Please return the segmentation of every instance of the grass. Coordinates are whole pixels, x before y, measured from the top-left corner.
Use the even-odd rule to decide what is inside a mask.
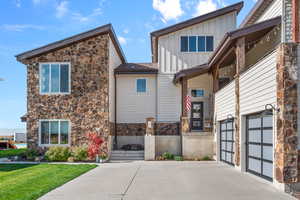
[[[79,165],[57,164],[5,164],[1,165],[0,163],[0,200],[33,200],[37,199],[43,195],[56,188],[90,170],[96,167],[96,165]]]
[[[20,155],[26,152],[28,150],[26,149],[9,149],[7,150],[0,150],[0,158],[12,156],[15,156]]]

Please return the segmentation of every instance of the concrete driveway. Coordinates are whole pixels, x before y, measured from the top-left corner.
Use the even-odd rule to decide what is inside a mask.
[[[198,200],[221,200],[242,200],[246,199],[263,200],[292,199],[292,197],[277,190],[273,187],[268,182],[246,174],[241,173],[231,167],[224,164],[219,164],[215,162],[177,162],[167,161],[155,162],[133,161],[135,162],[113,163],[106,163],[70,182],[58,188],[42,197],[41,200],[118,200],[122,199],[127,200]]]

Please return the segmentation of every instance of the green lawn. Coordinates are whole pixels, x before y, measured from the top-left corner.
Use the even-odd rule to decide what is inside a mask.
[[[90,165],[86,164],[80,165],[54,164],[36,164],[38,165],[30,164],[0,164],[0,200],[31,200],[36,199],[48,192],[56,188],[86,172],[96,167],[96,165]]]
[[[21,154],[25,152],[26,152],[27,149],[9,149],[7,150],[0,150],[0,158],[11,156],[16,156]]]

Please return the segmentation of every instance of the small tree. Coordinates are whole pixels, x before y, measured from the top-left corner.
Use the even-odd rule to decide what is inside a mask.
[[[88,157],[91,159],[95,159],[96,156],[99,155],[100,151],[100,148],[104,141],[103,140],[98,134],[94,133],[89,133],[87,134],[88,140]]]

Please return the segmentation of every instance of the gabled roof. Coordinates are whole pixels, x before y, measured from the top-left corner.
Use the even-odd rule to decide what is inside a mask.
[[[119,66],[114,70],[115,72],[115,74],[157,74],[158,72],[158,68],[157,63],[124,63]]]
[[[281,24],[281,17],[279,16],[259,23],[240,28],[230,32],[226,33],[224,37],[210,58],[207,64],[202,65],[198,66],[185,70],[183,70],[175,74],[174,79],[174,83],[176,83],[182,78],[187,77],[191,77],[203,74],[211,70],[211,69],[218,61],[234,44],[237,39],[243,37],[249,37],[251,40],[261,36],[265,34],[280,24]]]
[[[237,15],[243,7],[244,3],[245,2],[240,2],[235,4],[234,4],[206,14],[187,20],[168,27],[155,31],[150,34],[151,36],[151,48],[152,54],[154,57],[152,59],[153,62],[157,62],[157,59],[155,55],[157,54],[157,41],[159,37],[170,33],[175,32],[188,27],[198,24],[217,17],[233,12],[237,12]]]
[[[57,41],[41,47],[16,55],[17,60],[21,62],[25,60],[26,59],[34,57],[54,50],[59,49],[74,43],[93,37],[97,35],[108,34],[109,34],[112,41],[113,42],[117,52],[121,59],[124,64],[126,61],[126,59],[116,36],[113,28],[111,24],[107,24],[97,28],[69,37],[59,41]]]
[[[191,68],[182,70],[179,72],[175,74],[173,81],[175,84],[179,82],[181,78],[187,78],[189,79],[199,75],[207,73],[209,70],[209,66],[206,62],[206,64],[199,65]]]
[[[258,0],[257,2],[249,13],[245,18],[241,24],[240,27],[243,27],[248,26],[255,23],[257,20],[261,15],[261,14],[265,12],[265,10],[276,0]]]

